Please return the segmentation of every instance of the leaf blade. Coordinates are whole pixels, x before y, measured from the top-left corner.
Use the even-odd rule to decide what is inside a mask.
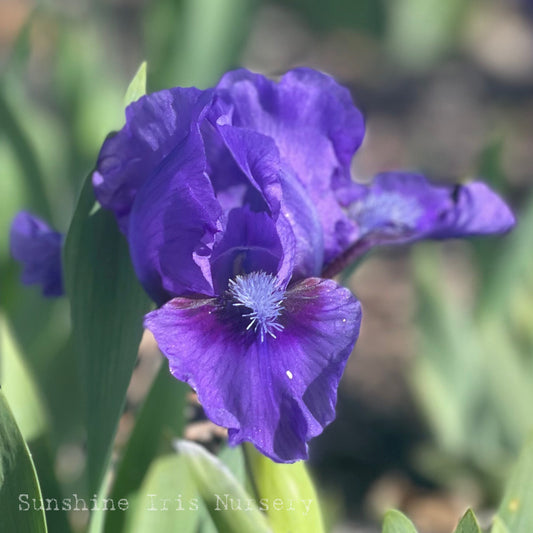
[[[3,393],[0,390],[0,527],[0,531],[22,531],[30,533],[46,533],[47,529],[45,517],[43,508],[39,511],[30,510],[30,503],[33,499],[42,500],[42,496],[34,466],[28,449]],[[24,506],[19,511],[19,505]],[[24,496],[28,496],[26,502]],[[23,501],[19,500],[22,495]]]
[[[178,453],[184,456],[199,493],[219,533],[247,533],[251,531],[258,533],[266,533],[270,530],[264,517],[247,493],[227,467],[214,456],[210,454],[197,444],[183,440],[177,442],[176,446]],[[233,508],[232,503],[236,504],[239,508]]]
[[[124,98],[124,106],[127,107],[131,103],[137,100],[146,94],[147,78],[147,61],[142,62],[127,89]]]
[[[481,533],[480,526],[472,510],[468,509],[461,519],[456,529],[455,528],[455,533]]]
[[[415,526],[413,524],[404,514],[397,510],[388,510],[384,517],[382,533],[417,533]]]
[[[274,532],[297,531],[305,531],[311,533],[324,533],[324,526],[317,495],[305,465],[302,461],[292,464],[283,464],[275,463],[255,450],[253,446],[246,444],[244,448],[248,467],[249,467],[258,498],[266,498],[270,504],[267,513],[269,522]]]
[[[149,306],[148,298],[140,286],[133,271],[126,242],[121,234],[111,213],[102,209],[89,216],[95,201],[90,176],[86,180],[67,236],[64,251],[65,285],[71,304],[72,333],[83,376],[82,380],[86,402],[89,493],[98,492],[105,468],[110,456],[112,442],[125,401],[126,392],[134,366],[143,330],[142,319]]]

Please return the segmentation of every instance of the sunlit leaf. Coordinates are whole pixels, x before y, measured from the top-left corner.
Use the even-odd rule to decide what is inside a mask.
[[[19,430],[3,393],[0,390],[0,531],[7,532],[39,533],[47,531],[44,510],[36,511],[32,507],[34,497],[39,504],[42,499],[38,481],[29,451]]]
[[[138,495],[133,501],[134,508],[128,514],[126,533],[144,533],[148,532],[159,533],[193,533],[197,531],[198,525],[200,500],[184,456],[174,455],[163,456],[152,463],[144,480]]]
[[[47,429],[47,418],[41,397],[36,387],[30,372],[22,357],[5,318],[0,314],[0,383],[6,398],[10,405],[24,439],[30,441],[45,433]]]
[[[219,533],[247,533],[251,532],[260,533],[269,531],[264,515],[258,510],[257,503],[245,490],[239,483],[235,477],[222,462],[199,445],[186,441],[179,441],[176,445],[177,450],[185,459],[201,498],[207,509]]]
[[[394,510],[390,510],[385,514],[383,524],[382,533],[417,533],[416,529],[410,520],[404,515],[400,511]]]
[[[146,94],[147,64],[145,60],[140,66],[134,77],[130,83],[126,92],[124,99],[124,103],[125,107],[131,103],[137,100],[142,96]]]
[[[47,413],[45,412],[44,403],[30,370],[22,357],[18,346],[4,317],[0,316],[0,384],[13,413],[24,439],[28,444],[38,473],[43,494],[45,498],[61,499],[61,491],[55,476],[53,455],[50,448],[49,435],[50,430]],[[54,533],[69,531],[65,513],[61,511],[49,510],[47,514],[47,522]]]
[[[506,526],[498,516],[496,516],[493,521],[492,527],[490,531],[492,532],[490,533],[510,533]]]
[[[267,513],[269,522],[274,532],[297,531],[305,531],[311,533],[320,533],[324,531],[324,527],[318,498],[304,462],[300,461],[293,464],[280,464],[274,462],[257,451],[253,446],[246,444],[244,450],[258,498],[263,499],[268,503]]]
[[[472,510],[469,509],[462,518],[459,523],[456,529],[455,528],[455,533],[482,533],[478,522]]]

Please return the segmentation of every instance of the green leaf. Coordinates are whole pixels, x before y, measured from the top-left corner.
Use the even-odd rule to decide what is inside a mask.
[[[41,533],[47,531],[44,510],[36,511],[29,507],[34,497],[38,503],[42,497],[37,477],[30,454],[3,393],[0,390],[0,531],[7,532]]]
[[[234,476],[223,463],[200,446],[189,441],[179,441],[176,445],[178,453],[184,457],[200,496],[208,511],[219,533],[247,533],[251,531],[255,533],[261,533],[270,531],[264,516],[258,509],[256,501],[250,497]]]
[[[133,430],[118,469],[116,479],[110,496],[116,501],[121,498],[129,498],[131,494],[138,491],[152,460],[161,452],[167,452],[172,450],[171,441],[182,434],[185,421],[184,413],[186,402],[186,393],[189,388],[186,384],[177,380],[170,374],[167,362],[163,361],[159,371],[140,410]],[[105,532],[112,533],[121,530],[124,518],[123,513],[106,513]]]
[[[532,434],[527,441],[515,466],[506,487],[505,493],[497,514],[497,518],[511,533],[531,533],[533,528],[533,436]]]
[[[319,533],[325,531],[318,498],[312,482],[307,471],[305,463],[301,461],[293,464],[277,464],[257,451],[252,445],[246,444],[244,447],[247,464],[254,487],[260,500],[265,499],[268,503],[267,513],[269,522],[274,532],[297,531],[305,531],[311,533]]]
[[[218,455],[219,459],[226,465],[239,482],[244,485],[247,477],[244,453],[242,446],[230,446],[228,445],[223,448]]]
[[[3,391],[25,441],[27,442],[39,475],[42,492],[45,498],[61,499],[61,491],[54,472],[54,461],[50,446],[48,417],[45,411],[43,401],[34,379],[20,352],[19,348],[4,317],[0,313],[0,381]],[[47,514],[47,523],[55,533],[69,531],[66,515],[63,511],[49,510]]]
[[[142,325],[143,316],[149,307],[149,300],[140,286],[133,271],[126,241],[119,231],[115,219],[111,213],[103,209],[89,216],[95,201],[90,176],[85,182],[66,240],[64,252],[65,283],[71,306],[73,342],[82,372],[87,418],[87,451],[89,494],[98,492],[111,451],[112,443],[124,404],[126,392],[134,366],[143,330]]]
[[[496,516],[493,521],[493,524],[491,529],[491,533],[510,533],[506,526],[498,516]]]
[[[124,106],[127,107],[131,103],[137,100],[146,94],[147,65],[145,60],[140,66],[135,75],[129,85],[124,98]]]
[[[126,533],[144,533],[148,532],[161,533],[172,533],[178,531],[182,533],[196,532],[198,527],[200,501],[190,472],[186,464],[186,457],[178,455],[160,457],[151,466],[136,498],[127,500],[134,505],[132,511],[128,513]]]
[[[30,371],[22,357],[5,318],[0,313],[0,383],[6,398],[10,405],[24,439],[30,441],[40,436],[46,432],[48,423],[42,399],[37,389]]]
[[[460,521],[456,529],[455,528],[455,533],[482,533],[478,522],[472,510],[468,509],[465,514]]]
[[[404,514],[397,510],[390,510],[385,514],[383,524],[382,533],[417,533],[416,529],[413,524]]]

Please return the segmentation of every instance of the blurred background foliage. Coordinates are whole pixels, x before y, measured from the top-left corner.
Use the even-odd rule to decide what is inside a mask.
[[[533,155],[533,20],[526,0],[270,0],[3,0],[0,5],[0,280],[1,383],[35,459],[46,494],[69,493],[83,485],[82,472],[85,459],[79,377],[69,336],[69,310],[66,300],[42,300],[38,290],[19,285],[19,269],[8,255],[8,228],[13,215],[22,208],[34,211],[65,232],[84,178],[90,172],[104,137],[123,124],[123,97],[129,82],[142,60],[148,61],[148,87],[151,91],[175,85],[210,86],[227,69],[241,65],[273,76],[299,64],[327,71],[348,87],[367,118],[367,137],[353,164],[354,178],[367,181],[377,171],[395,168],[416,168],[437,179],[454,180],[481,175],[508,198],[519,215],[519,226],[509,238],[491,238],[468,243],[427,243],[410,250],[385,250],[368,257],[347,281],[363,303],[365,315],[362,334],[342,382],[337,420],[313,445],[311,466],[320,483],[330,522],[340,531],[365,531],[391,505],[407,511],[421,531],[450,531],[468,504],[490,512],[501,495],[503,479],[533,423],[533,253],[530,240],[533,229],[532,169]],[[123,449],[138,407],[160,362],[152,344],[144,342],[117,437],[116,450]],[[200,422],[189,425],[188,435],[205,442],[221,436]],[[50,530],[63,531],[60,522]]]

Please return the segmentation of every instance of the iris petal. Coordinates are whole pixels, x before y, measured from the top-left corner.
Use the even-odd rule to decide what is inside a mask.
[[[64,293],[62,275],[61,254],[63,235],[55,231],[41,219],[27,212],[23,211],[16,215],[12,223],[10,231],[10,250],[13,257],[23,265],[21,280],[24,284],[38,284],[42,286],[43,296],[60,296]]]
[[[219,231],[218,220],[221,215],[221,208],[215,197],[209,178],[205,174],[205,158],[202,141],[198,130],[194,127],[172,159],[159,169],[158,173],[144,184],[137,195],[131,212],[128,237],[131,257],[138,277],[146,290],[155,301],[160,304],[175,296],[194,293],[212,295],[213,289],[210,271],[209,257],[215,234]]]
[[[280,320],[283,328],[276,332],[276,338],[266,335],[262,343],[258,332],[245,327],[246,321],[235,319],[235,309],[228,310],[217,298],[199,300],[176,298],[146,316],[145,325],[155,336],[160,348],[169,360],[170,369],[175,377],[188,383],[196,390],[207,415],[214,422],[229,429],[229,440],[232,445],[249,440],[264,454],[279,462],[290,462],[307,457],[307,442],[334,419],[337,387],[344,368],[358,335],[361,317],[360,304],[350,292],[330,280],[311,278],[292,286],[286,293]]]
[[[506,203],[486,185],[480,182],[474,182],[464,185],[436,185],[431,183],[422,175],[405,172],[391,172],[377,175],[370,186],[353,185],[347,194],[347,198],[351,195],[351,202],[347,202],[347,212],[358,227],[358,234],[344,253],[324,268],[323,275],[332,276],[339,272],[350,262],[358,258],[375,246],[407,243],[426,238],[437,239],[464,237],[479,235],[503,233],[511,229],[515,223],[515,218]]]
[[[137,191],[153,175],[166,159],[176,153],[184,140],[188,135],[192,124],[198,124],[212,98],[212,90],[202,91],[195,88],[173,88],[144,96],[126,108],[126,124],[119,132],[107,138],[102,147],[93,177],[93,181],[96,197],[102,206],[115,212],[122,233],[127,233],[129,216]]]

